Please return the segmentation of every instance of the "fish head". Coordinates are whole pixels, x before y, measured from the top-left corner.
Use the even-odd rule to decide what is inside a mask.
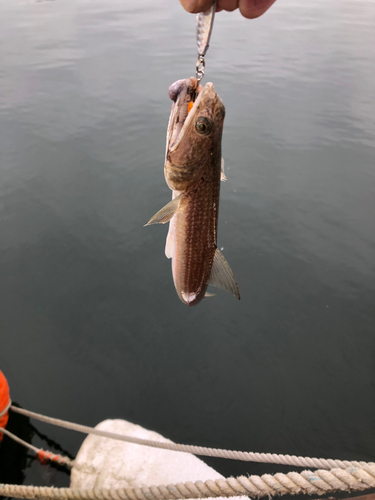
[[[216,92],[212,83],[208,83],[203,87],[199,85],[196,79],[192,77],[188,79],[177,81],[169,87],[169,95],[173,102],[167,133],[165,176],[168,186],[175,191],[183,191],[193,184],[199,176],[202,168],[208,164],[218,165],[220,170],[221,158],[221,142],[225,110],[224,104]]]

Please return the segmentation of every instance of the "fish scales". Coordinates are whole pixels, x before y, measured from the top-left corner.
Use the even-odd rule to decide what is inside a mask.
[[[231,292],[239,299],[238,287],[231,270],[223,255],[217,248],[217,230],[221,172],[222,168],[221,151],[221,142],[225,110],[224,106],[212,83],[207,83],[203,89],[194,77],[184,80],[179,80],[170,86],[169,94],[173,102],[167,134],[166,158],[164,170],[166,181],[173,193],[172,201],[150,219],[149,224],[170,222],[166,245],[166,256],[172,259],[172,272],[176,290],[182,302],[190,306],[199,303],[205,295],[208,283]]]
[[[190,305],[199,302],[203,297],[206,291],[216,248],[218,213],[218,204],[220,185],[220,160],[217,168],[206,173],[200,182],[186,193],[187,204],[185,210],[178,211],[174,217],[173,223],[177,229],[175,238],[178,252],[173,263],[174,269],[173,273],[176,289],[182,301],[187,301],[186,297],[194,298]],[[216,188],[212,189],[209,184],[215,182]]]

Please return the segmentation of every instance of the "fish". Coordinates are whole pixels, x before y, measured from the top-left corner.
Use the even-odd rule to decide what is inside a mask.
[[[169,96],[173,102],[168,125],[164,171],[166,183],[173,193],[171,201],[152,217],[146,225],[169,222],[169,229],[166,242],[165,253],[167,257],[172,259],[172,272],[174,283],[178,296],[185,305],[192,306],[198,304],[205,296],[208,285],[212,285],[230,292],[240,300],[239,289],[231,269],[224,256],[217,247],[217,235],[220,187],[221,179],[226,179],[222,167],[221,146],[225,108],[212,83],[207,83],[204,87],[193,77],[174,82],[169,88]]]

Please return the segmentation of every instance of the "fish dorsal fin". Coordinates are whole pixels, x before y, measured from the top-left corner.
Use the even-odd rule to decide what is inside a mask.
[[[227,179],[227,178],[224,172],[224,158],[221,158],[221,181],[226,181]]]
[[[224,256],[222,254],[217,248],[214,255],[213,265],[208,283],[209,284],[232,293],[237,299],[241,299],[240,298],[239,290],[232,271]]]
[[[148,222],[145,226],[151,225],[153,224],[160,223],[164,224],[170,220],[176,212],[179,206],[183,192],[180,195],[173,199],[153,216]]]

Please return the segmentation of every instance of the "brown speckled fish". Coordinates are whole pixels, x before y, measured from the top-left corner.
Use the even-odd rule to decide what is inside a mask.
[[[173,192],[172,201],[151,218],[147,225],[170,222],[165,251],[167,257],[172,259],[172,270],[175,287],[182,302],[190,306],[197,304],[205,295],[208,283],[230,292],[239,300],[239,290],[229,265],[217,247],[217,232],[220,186],[220,179],[225,177],[222,172],[221,143],[225,108],[212,83],[208,83],[202,88],[194,77],[184,80],[179,80],[169,87],[169,96],[174,101],[168,125],[166,151],[166,158],[164,171],[167,184]]]

